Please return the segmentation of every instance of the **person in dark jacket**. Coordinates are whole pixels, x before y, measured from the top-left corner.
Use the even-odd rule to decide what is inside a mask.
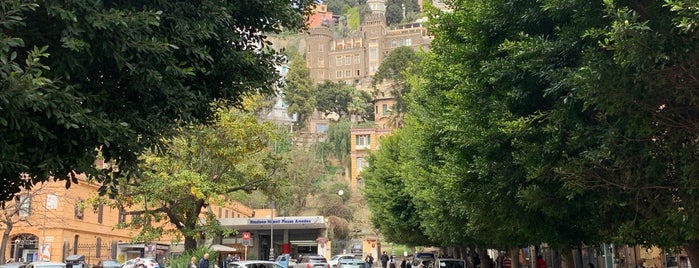
[[[387,255],[386,251],[383,251],[383,253],[380,257],[380,261],[381,261],[382,268],[387,268],[387,264],[389,260],[389,256]]]
[[[209,255],[207,252],[200,261],[198,267],[199,268],[209,268]]]

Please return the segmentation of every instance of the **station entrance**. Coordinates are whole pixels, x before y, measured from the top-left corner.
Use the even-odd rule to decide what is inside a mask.
[[[237,251],[232,253],[248,260],[268,260],[280,254],[290,254],[294,259],[299,255],[313,254],[326,255],[326,249],[330,244],[327,238],[327,224],[322,216],[307,216],[303,217],[245,218],[229,218],[219,219],[222,226],[238,231],[235,235],[223,238],[222,244],[233,248]],[[249,239],[243,239],[243,233],[249,234]]]

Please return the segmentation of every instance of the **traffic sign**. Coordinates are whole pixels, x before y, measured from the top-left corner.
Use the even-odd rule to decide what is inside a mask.
[[[242,244],[247,246],[248,245],[250,244],[250,240],[251,236],[250,232],[242,232]]]

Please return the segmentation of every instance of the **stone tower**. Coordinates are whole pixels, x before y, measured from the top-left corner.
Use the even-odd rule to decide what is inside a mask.
[[[366,4],[369,7],[373,14],[384,14],[385,16],[386,8],[386,1],[384,0],[367,0]]]
[[[384,41],[386,34],[386,19],[384,13],[373,13],[365,15],[364,20],[361,25],[361,32],[363,33],[366,46],[366,51],[367,55],[365,63],[366,63],[365,67],[370,77],[377,71],[383,57],[382,53],[384,50]]]
[[[329,67],[331,63],[328,52],[331,50],[331,42],[333,38],[333,32],[327,27],[316,27],[309,29],[309,36],[306,40],[306,55],[307,67],[309,65],[310,75],[313,81],[322,81],[330,79],[330,71]]]

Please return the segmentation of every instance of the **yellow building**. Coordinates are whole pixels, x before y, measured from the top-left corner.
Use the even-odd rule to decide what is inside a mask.
[[[379,148],[381,137],[385,135],[390,134],[391,130],[383,128],[353,128],[350,132],[351,137],[350,142],[350,148],[351,166],[350,177],[351,181],[350,184],[352,188],[362,187],[363,183],[361,176],[361,171],[368,166],[367,158],[371,152]]]
[[[93,207],[86,201],[97,194],[98,185],[87,182],[84,176],[79,176],[77,185],[73,183],[69,189],[65,189],[65,182],[48,182],[41,185],[36,185],[32,191],[19,194],[16,200],[7,204],[4,213],[12,215],[11,229],[4,255],[5,260],[19,260],[28,261],[39,260],[62,261],[69,255],[84,255],[86,263],[95,264],[102,259],[117,259],[121,261],[139,256],[147,256],[160,258],[169,252],[172,246],[170,237],[165,237],[148,245],[130,243],[132,237],[137,234],[137,230],[119,229],[114,228],[118,223],[132,220],[118,209],[107,206]],[[223,208],[210,206],[212,212],[220,218],[250,218],[254,211],[243,204],[235,203]],[[0,231],[5,231],[9,225],[4,221],[0,226]]]

